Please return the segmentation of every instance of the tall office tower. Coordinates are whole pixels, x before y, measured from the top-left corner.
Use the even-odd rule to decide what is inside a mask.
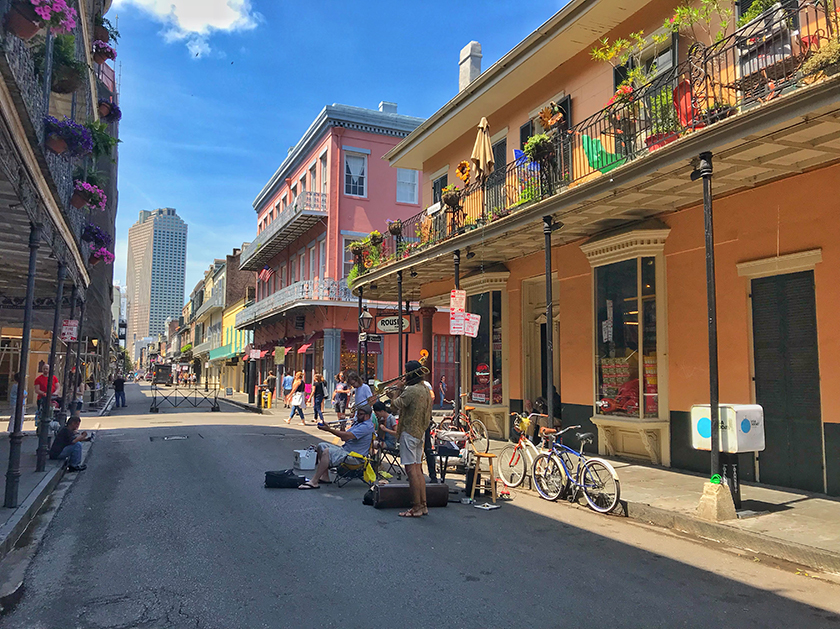
[[[162,208],[151,211],[141,211],[137,222],[129,229],[127,275],[127,330],[126,347],[130,349],[135,360],[139,357],[139,345],[135,350],[135,342],[164,333],[164,323],[168,316],[176,317],[180,315],[184,300],[184,292],[187,225],[172,208]]]

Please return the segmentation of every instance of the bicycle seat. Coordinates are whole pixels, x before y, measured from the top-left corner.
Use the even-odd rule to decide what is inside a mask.
[[[557,430],[553,428],[542,427],[541,429],[540,427],[540,434],[545,435],[549,435],[557,433]]]
[[[576,433],[576,437],[580,440],[581,444],[589,443],[593,443],[595,438],[593,433]]]
[[[476,409],[475,408],[474,406],[465,406],[463,410],[466,412],[470,412]]]

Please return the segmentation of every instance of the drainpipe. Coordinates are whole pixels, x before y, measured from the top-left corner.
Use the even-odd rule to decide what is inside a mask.
[[[55,299],[54,318],[49,358],[49,367],[47,385],[47,394],[45,398],[45,406],[40,416],[41,420],[37,428],[39,442],[36,453],[36,472],[43,472],[46,468],[46,464],[49,445],[49,428],[52,417],[52,397],[54,392],[52,388],[55,371],[55,362],[58,337],[60,332],[61,314],[61,306],[66,268],[64,264],[59,262],[57,273],[57,285]]]

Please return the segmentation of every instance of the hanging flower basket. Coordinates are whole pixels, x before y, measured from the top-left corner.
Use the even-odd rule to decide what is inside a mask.
[[[90,243],[92,250],[96,250],[109,247],[111,243],[111,239],[110,235],[97,225],[91,222],[86,225],[81,234],[81,240]]]
[[[377,230],[375,230],[370,233],[369,237],[369,241],[372,246],[378,246],[382,244],[384,240],[383,234]]]
[[[105,63],[106,61],[115,59],[117,55],[116,50],[105,41],[99,40],[93,41],[93,58],[94,62],[100,65]]]
[[[5,22],[6,29],[22,40],[27,41],[31,39],[40,29],[40,18],[36,13],[34,7],[28,2],[14,2],[7,14]]]
[[[460,200],[460,193],[456,188],[451,190],[445,191],[442,194],[441,198],[444,204],[448,207],[454,209],[458,207]]]
[[[402,235],[402,225],[401,220],[398,219],[394,221],[388,221],[388,230],[390,234],[396,237]]]
[[[90,248],[91,252],[89,258],[89,262],[92,267],[103,261],[107,264],[111,264],[114,260],[114,254],[105,247],[97,247],[95,244],[91,243]]]
[[[66,117],[61,120],[48,115],[45,119],[45,131],[47,138],[47,147],[57,153],[65,153],[71,156],[80,157],[91,154],[93,147],[92,136],[87,128]],[[64,150],[57,139],[64,140]]]
[[[87,206],[104,211],[106,209],[107,197],[103,190],[99,187],[82,180],[74,180],[74,192],[71,198],[71,204],[78,209]]]
[[[348,250],[355,256],[361,256],[364,250],[364,246],[358,241],[353,241],[348,246]]]
[[[51,79],[51,90],[56,93],[63,94],[69,94],[78,90],[82,85],[84,81],[84,76],[79,67],[68,65],[59,65],[54,67]]]
[[[107,28],[102,24],[97,24],[94,28],[94,36],[95,40],[99,40],[108,43],[110,40],[110,34]]]
[[[100,100],[98,104],[98,111],[100,118],[104,119],[109,116],[112,110],[112,103],[106,100]]]
[[[60,155],[64,153],[68,150],[68,144],[62,137],[56,134],[51,134],[46,137],[45,143],[48,149],[54,153]]]

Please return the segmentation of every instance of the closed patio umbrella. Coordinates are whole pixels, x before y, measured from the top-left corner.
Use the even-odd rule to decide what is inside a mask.
[[[477,181],[484,181],[492,173],[494,166],[493,152],[490,137],[489,128],[489,124],[486,118],[483,116],[478,126],[478,132],[475,144],[470,159],[475,171]]]

